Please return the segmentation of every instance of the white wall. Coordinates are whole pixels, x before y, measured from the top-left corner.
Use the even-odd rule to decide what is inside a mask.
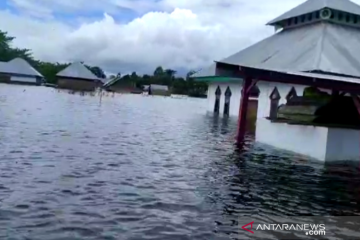
[[[328,132],[327,144],[326,153],[326,161],[343,160],[360,160],[360,131],[353,129],[348,129],[330,128]]]
[[[324,161],[326,158],[327,141],[328,133],[328,129],[323,127],[306,126],[298,125],[292,125],[285,123],[274,123],[266,119],[258,119],[256,127],[256,141],[263,143],[282,149],[298,153],[304,155],[309,156],[316,159]]]
[[[319,127],[298,125],[293,125],[285,123],[274,123],[266,119],[260,119],[257,121],[256,136],[256,141],[273,146],[274,147],[294,152],[314,158],[321,161],[360,160],[360,130]]]
[[[228,86],[229,86],[230,90],[231,90],[232,94],[230,101],[230,116],[238,116],[239,114],[240,101],[241,97],[242,81],[239,81],[239,83],[210,83],[208,89],[207,100],[208,98],[208,103],[207,111],[209,112],[213,112],[214,110],[215,101],[216,97],[215,96],[215,92],[217,88],[217,86],[219,86],[221,90],[220,107],[220,115],[223,115],[225,99],[225,92]]]
[[[15,76],[11,76],[11,81],[21,82],[30,83],[35,83],[37,82],[35,77],[25,77]]]

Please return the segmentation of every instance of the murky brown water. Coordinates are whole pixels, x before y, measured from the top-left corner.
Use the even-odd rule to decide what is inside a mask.
[[[204,115],[204,99],[175,99],[160,97],[148,97],[136,95],[119,95],[115,97],[104,97],[100,105],[98,97],[72,95],[49,88],[0,85],[0,239],[97,239],[245,239],[245,235],[237,220],[243,216],[350,215],[357,215],[359,211],[359,192],[360,180],[358,171],[348,166],[329,166],[253,143],[250,136],[244,152],[238,152],[233,144],[237,119],[220,119]]]

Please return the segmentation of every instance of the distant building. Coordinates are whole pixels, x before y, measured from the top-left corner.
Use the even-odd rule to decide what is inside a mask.
[[[151,84],[148,89],[148,90],[149,95],[153,95],[170,96],[171,94],[171,93],[168,87],[169,86],[163,85],[161,85]]]
[[[85,66],[81,63],[77,62],[70,65],[56,75],[57,76],[58,88],[75,90],[78,91],[94,91],[95,89],[103,84],[103,79],[101,79],[96,76]]]
[[[143,90],[144,92],[148,92],[149,90],[150,85],[143,85]]]
[[[130,79],[123,79],[119,76],[113,78],[106,82],[103,86],[104,89],[108,91],[122,93],[141,93],[142,91],[136,88],[136,83]]]
[[[0,82],[7,83],[21,84],[34,85],[41,85],[43,81],[43,76],[36,70],[25,60],[21,58],[16,58],[8,62],[0,62]]]

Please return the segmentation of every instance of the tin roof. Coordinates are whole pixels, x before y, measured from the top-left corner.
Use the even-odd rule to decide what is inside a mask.
[[[296,28],[283,30],[231,56],[218,62],[260,68],[281,69],[287,71],[316,71],[353,76],[360,76],[360,30],[351,26],[339,25],[328,22],[320,22]]]
[[[324,8],[329,8],[357,15],[360,15],[360,6],[353,2],[349,0],[307,0],[307,1],[288,11],[278,17],[267,23],[268,25],[272,25],[280,21],[294,17],[299,16],[320,10]]]
[[[121,79],[121,77],[117,76],[111,79],[109,79],[105,82],[104,87],[107,87],[115,83]]]
[[[279,70],[270,69],[266,69],[264,70],[282,73],[294,76],[309,77],[307,78],[314,79],[332,80],[334,81],[345,82],[349,83],[360,84],[360,78],[341,76],[340,76],[325,74],[314,73],[304,72],[289,71]]]
[[[8,62],[0,62],[0,72],[5,73],[21,74],[30,76],[43,77],[40,73],[36,70],[25,60],[21,58],[16,58]]]
[[[96,80],[94,81],[101,80],[96,76],[85,66],[81,63],[80,62],[76,62],[74,63],[73,63],[58,73],[56,76],[72,78],[79,78],[81,79]]]
[[[293,28],[285,29],[255,44],[224,59],[218,62],[240,65],[264,68],[272,68],[295,71],[316,71],[353,76],[360,76],[360,47],[360,29],[351,26],[322,21]],[[326,7],[340,11],[346,12],[360,16],[360,6],[348,0],[309,0],[278,17],[268,23],[270,25],[282,20],[320,10]],[[216,76],[216,64],[195,73],[192,77]]]

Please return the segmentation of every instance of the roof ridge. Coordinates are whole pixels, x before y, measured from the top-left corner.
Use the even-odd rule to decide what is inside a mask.
[[[314,12],[318,11],[324,8],[329,8],[338,11],[340,11],[360,16],[360,5],[350,0],[308,0],[296,6],[280,15],[267,23],[267,25],[275,25],[280,22],[292,18],[297,17]]]
[[[318,40],[316,49],[317,51],[315,55],[315,60],[314,69],[319,69],[321,61],[322,61],[322,55],[324,47],[324,41],[326,33],[327,25],[327,24],[320,23],[322,24],[322,28],[321,30],[322,32],[319,40]],[[325,1],[327,0],[323,0]]]

